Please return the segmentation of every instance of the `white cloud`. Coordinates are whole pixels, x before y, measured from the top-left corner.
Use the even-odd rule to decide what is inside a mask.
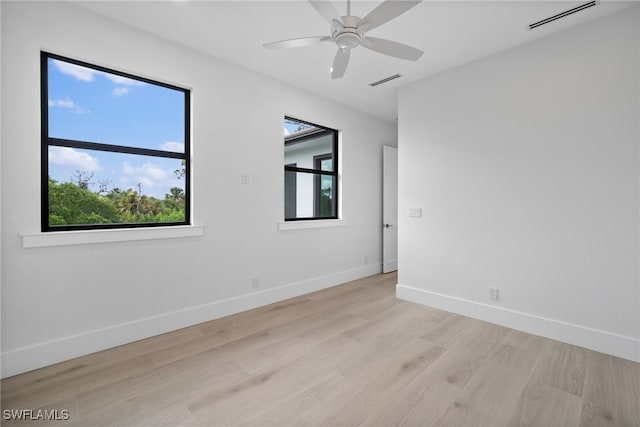
[[[285,125],[284,128],[284,134],[285,136],[290,134],[291,133],[286,127]]]
[[[146,163],[142,166],[142,170],[145,175],[152,179],[157,180],[165,180],[168,175],[166,171],[154,165]]]
[[[117,87],[113,89],[112,94],[112,95],[117,96],[122,96],[128,93],[129,92],[129,88],[125,87]]]
[[[134,175],[136,172],[136,168],[133,167],[130,163],[126,162],[124,162],[123,165],[123,173],[126,175]]]
[[[127,162],[123,162],[123,174],[132,178],[137,183],[142,183],[143,187],[152,188],[165,186],[165,181],[171,178],[170,171],[167,171],[151,163],[146,163],[139,167],[135,167]]]
[[[86,153],[81,152],[69,147],[59,147],[51,146],[48,152],[50,162],[56,165],[80,170],[84,172],[92,172],[100,170],[100,164],[98,159]]]
[[[184,151],[184,144],[179,142],[169,141],[167,141],[160,145],[160,149],[162,150],[174,152],[183,153]]]
[[[144,82],[137,80],[132,79],[118,75],[106,73],[104,73],[104,76],[108,79],[114,83],[119,85],[134,86],[140,86],[145,84]]]
[[[88,113],[91,111],[85,109],[80,106],[76,104],[71,100],[67,99],[61,100],[56,100],[48,99],[48,107],[56,107],[70,109],[75,113],[80,114]]]
[[[69,75],[79,80],[87,82],[92,82],[95,76],[99,71],[95,70],[70,63],[56,60],[53,60],[54,65],[64,74]]]
[[[138,183],[141,186],[142,194],[150,195],[159,199],[163,199],[165,195],[171,187],[178,187],[183,188],[184,183],[177,178],[174,172],[174,168],[162,167],[150,162],[140,165],[135,165],[124,161],[121,165],[121,170],[118,174],[117,180],[119,186],[124,189],[131,188],[138,192]]]
[[[64,74],[71,76],[81,81],[88,82],[93,82],[96,75],[102,75],[110,81],[120,86],[114,89],[112,93],[115,96],[121,96],[127,94],[130,90],[121,86],[141,86],[146,84],[144,82],[113,74],[101,71],[54,59],[53,63],[58,70]]]
[[[112,92],[112,96],[122,96],[128,94],[132,90],[131,87],[145,85],[146,83],[128,78],[121,76],[107,73],[103,73],[104,76],[113,83],[120,86],[115,87]]]
[[[48,100],[48,106],[51,107],[60,107],[72,109],[76,106],[74,102],[70,100]]]

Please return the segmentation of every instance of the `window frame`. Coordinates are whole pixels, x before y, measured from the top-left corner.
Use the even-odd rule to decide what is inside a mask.
[[[314,181],[313,185],[314,189],[314,206],[313,208],[315,217],[326,218],[319,215],[322,208],[321,196],[322,186],[322,180],[320,174],[314,174]],[[333,155],[329,153],[322,154],[313,156],[314,169],[322,170],[322,160],[333,160]],[[337,187],[337,180],[333,180],[332,185],[332,195],[335,194]],[[337,204],[332,207],[337,208]]]
[[[284,165],[285,175],[287,171],[291,172],[312,174],[314,176],[313,191],[313,200],[314,204],[313,208],[314,216],[308,217],[302,217],[288,218],[285,211],[284,218],[284,222],[334,220],[339,219],[339,183],[338,134],[338,130],[330,128],[289,116],[285,116],[284,121],[289,120],[315,127],[318,131],[306,134],[284,141],[284,145],[297,143],[309,139],[325,135],[332,135],[332,152],[333,162],[333,166],[331,171],[326,171],[315,168],[315,161],[314,168],[305,168],[293,166]],[[335,184],[333,198],[334,204],[333,208],[334,214],[330,216],[316,216],[316,200],[319,196],[316,192],[316,179],[319,180],[319,175],[332,176]],[[326,152],[320,156],[326,156]],[[286,210],[285,205],[282,210]]]
[[[190,143],[191,91],[185,88],[82,61],[41,50],[40,55],[41,114],[41,232],[48,232],[86,230],[130,229],[139,228],[180,226],[191,225],[191,168]],[[73,148],[115,153],[177,159],[184,161],[185,179],[184,199],[185,207],[185,221],[163,222],[95,224],[49,225],[49,148],[53,146]],[[142,82],[182,92],[184,96],[184,153],[154,149],[101,143],[93,141],[86,141],[49,137],[49,108],[48,104],[49,94],[48,77],[49,67],[48,62],[49,58]]]
[[[297,174],[293,173],[290,177],[287,176],[287,172],[290,172],[285,169],[285,218],[287,215],[287,209],[286,211],[288,196],[288,190],[292,191],[291,192],[294,204],[293,208],[294,212],[297,212]],[[285,168],[287,166],[292,167],[296,167],[298,163],[291,163],[289,164],[285,164]],[[288,188],[288,180],[291,180],[292,188]]]

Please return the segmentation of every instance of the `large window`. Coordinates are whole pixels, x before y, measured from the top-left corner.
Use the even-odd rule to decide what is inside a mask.
[[[48,53],[41,52],[42,149],[42,231],[185,225],[190,223],[190,173],[189,138],[190,92],[185,89]]]
[[[285,221],[323,219],[338,219],[338,186],[337,131],[314,124],[289,117],[284,118],[284,134],[285,212]]]

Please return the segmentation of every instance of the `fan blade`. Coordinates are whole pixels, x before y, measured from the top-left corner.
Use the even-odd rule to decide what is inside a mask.
[[[344,76],[349,61],[350,55],[350,49],[344,48],[338,48],[333,64],[331,71],[331,75],[332,79],[340,78]]]
[[[368,22],[367,22],[364,21],[360,23],[357,28],[357,31],[363,33],[367,32],[369,29],[371,24]]]
[[[387,0],[378,6],[362,19],[363,22],[369,22],[370,26],[367,30],[371,30],[395,18],[421,2],[423,0],[409,1],[403,1]]]
[[[390,56],[413,61],[417,61],[422,56],[424,52],[413,47],[389,40],[366,36],[361,42],[361,46],[374,51]]]
[[[331,37],[327,36],[318,36],[316,37],[312,37],[292,39],[286,40],[267,43],[263,44],[264,47],[268,49],[291,48],[306,46],[316,44],[327,41],[331,41]]]
[[[326,1],[308,0],[308,1],[313,8],[331,24],[334,19],[340,21],[340,15],[336,8],[330,1]]]

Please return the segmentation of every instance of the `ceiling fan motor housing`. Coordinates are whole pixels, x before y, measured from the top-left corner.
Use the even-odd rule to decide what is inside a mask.
[[[342,22],[336,20],[332,23],[331,30],[332,38],[340,48],[344,48],[351,49],[359,46],[364,36],[364,32],[361,27],[362,19],[355,16],[341,16]]]

